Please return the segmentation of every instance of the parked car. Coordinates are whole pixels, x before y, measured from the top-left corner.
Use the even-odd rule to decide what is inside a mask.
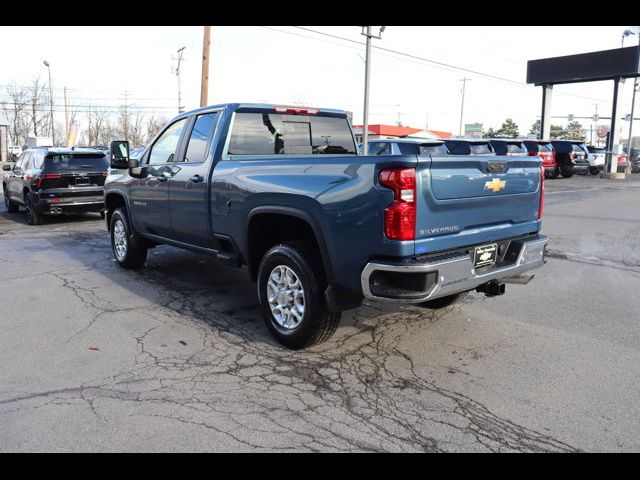
[[[451,155],[495,155],[495,152],[488,140],[484,139],[464,138],[458,139],[449,139],[445,140],[445,144]]]
[[[76,149],[39,147],[25,150],[13,166],[4,165],[2,169],[7,172],[2,179],[6,209],[15,214],[21,205],[25,207],[28,223],[32,225],[41,224],[44,215],[60,215],[69,213],[92,212],[99,212],[104,216],[104,198],[103,193],[109,162],[104,152],[91,149]]]
[[[547,140],[529,139],[523,141],[526,148],[530,156],[537,156],[541,158],[543,162],[543,167],[545,172],[545,176],[549,178],[556,178],[560,173],[556,162],[555,151],[551,142]]]
[[[475,290],[490,296],[504,294],[506,282],[522,282],[524,272],[543,265],[547,237],[539,234],[543,209],[543,187],[541,161],[534,157],[509,158],[482,155],[457,158],[447,155],[420,157],[413,155],[358,155],[346,111],[253,104],[223,104],[183,113],[171,120],[149,145],[139,162],[130,159],[127,141],[111,142],[111,174],[104,185],[108,228],[115,261],[124,268],[140,268],[146,261],[148,249],[162,243],[213,255],[235,266],[245,265],[256,283],[261,313],[269,332],[286,347],[301,348],[326,340],[336,331],[342,310],[359,306],[364,298],[440,308],[457,301],[464,292]]]
[[[587,145],[588,153],[589,171],[592,175],[596,175],[604,169],[605,163],[606,153],[606,149],[603,147]]]
[[[443,140],[430,140],[414,138],[400,138],[396,139],[379,139],[368,141],[368,155],[418,155],[422,156],[441,155],[447,155],[449,152]],[[361,151],[361,145],[358,150]]]
[[[496,155],[505,156],[520,156],[522,155],[527,156],[528,152],[527,148],[521,139],[502,139],[498,138],[496,139],[490,139],[489,141],[494,150]]]
[[[632,148],[631,153],[630,159],[631,165],[631,169],[632,173],[640,173],[640,148]]]
[[[625,173],[628,163],[628,154],[624,153],[622,154],[617,155],[617,172],[621,173]]]
[[[552,140],[551,142],[556,153],[556,161],[561,175],[566,178],[570,177],[575,173],[586,175],[589,169],[588,151],[584,142],[579,140]]]

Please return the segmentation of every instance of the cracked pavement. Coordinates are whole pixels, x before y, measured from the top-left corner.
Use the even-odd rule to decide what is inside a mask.
[[[640,327],[636,319],[640,318],[640,251],[635,242],[640,236],[640,178],[618,183],[589,177],[548,180],[543,231],[551,236],[549,261],[528,286],[507,285],[507,295],[491,299],[472,293],[458,306],[438,311],[371,304],[344,313],[341,325],[330,341],[302,352],[286,351],[272,340],[260,318],[255,290],[245,270],[228,267],[209,257],[164,246],[151,250],[145,269],[125,272],[114,263],[105,226],[97,215],[50,219],[37,228],[26,225],[23,214],[9,214],[0,206],[0,451],[527,451],[636,451],[640,449]]]

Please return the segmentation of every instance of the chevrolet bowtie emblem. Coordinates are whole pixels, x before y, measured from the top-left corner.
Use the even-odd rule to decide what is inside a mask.
[[[495,193],[498,192],[503,189],[506,185],[506,181],[503,181],[498,178],[494,178],[490,181],[486,181],[484,188],[486,190],[490,190]]]

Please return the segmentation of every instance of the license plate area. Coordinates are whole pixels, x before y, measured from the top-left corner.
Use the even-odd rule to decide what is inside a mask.
[[[75,185],[79,185],[83,186],[90,185],[90,178],[88,177],[75,177]]]
[[[496,263],[498,247],[497,249],[497,243],[491,244],[475,247],[473,253],[473,264],[474,268],[482,267],[492,265]]]

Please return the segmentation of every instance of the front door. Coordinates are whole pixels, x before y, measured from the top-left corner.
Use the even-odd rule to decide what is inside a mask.
[[[179,161],[172,165],[172,176],[168,179],[169,197],[169,206],[172,229],[171,239],[199,247],[212,248],[212,238],[210,221],[208,196],[209,186],[209,173],[213,159],[211,148],[212,139],[220,112],[215,111],[201,114],[197,116],[189,123],[187,140],[180,154]]]
[[[15,202],[20,203],[24,203],[23,189],[24,187],[24,167],[31,156],[31,152],[25,150],[21,155],[16,162],[12,170],[8,173],[6,182],[9,198]]]
[[[183,118],[168,126],[145,154],[143,158],[140,173],[135,175],[137,180],[132,183],[130,193],[131,207],[134,213],[132,216],[134,225],[137,231],[163,237],[170,237],[171,231],[171,225],[168,196],[168,181],[172,174],[172,167],[180,145],[180,138],[188,119]]]

